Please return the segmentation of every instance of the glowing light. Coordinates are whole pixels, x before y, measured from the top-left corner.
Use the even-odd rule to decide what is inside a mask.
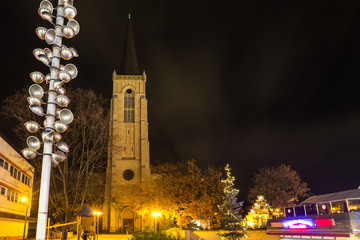
[[[22,196],[20,200],[22,201],[20,202],[26,202],[27,201],[27,197],[23,196],[23,198]]]
[[[321,226],[319,227],[324,226],[324,227],[327,226],[334,226],[334,220],[332,219],[315,219],[315,225],[317,226]]]
[[[157,212],[152,212],[152,216],[155,217],[160,217],[161,215],[161,213]]]
[[[298,219],[296,220],[291,220],[283,221],[283,224],[284,228],[295,229],[299,229],[314,228],[314,224],[313,220],[309,219]]]

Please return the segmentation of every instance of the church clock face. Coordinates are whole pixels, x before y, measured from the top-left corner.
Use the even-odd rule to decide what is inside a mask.
[[[125,170],[123,173],[123,175],[124,179],[129,181],[133,179],[134,177],[134,172],[131,170]]]

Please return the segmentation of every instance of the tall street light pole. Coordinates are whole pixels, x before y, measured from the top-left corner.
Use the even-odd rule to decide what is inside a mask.
[[[60,64],[60,59],[69,60],[73,57],[78,57],[77,51],[73,48],[69,48],[62,44],[62,37],[72,38],[79,32],[80,28],[78,22],[73,19],[77,14],[77,10],[73,5],[73,0],[58,0],[55,17],[53,14],[54,9],[52,3],[47,0],[43,0],[40,4],[38,12],[41,17],[51,23],[53,28],[47,29],[43,27],[38,27],[35,32],[41,40],[45,40],[47,44],[52,45],[52,51],[48,48],[42,49],[38,48],[33,51],[35,58],[50,68],[50,73],[45,76],[40,72],[31,72],[30,77],[35,84],[31,85],[29,89],[30,96],[28,100],[30,110],[37,115],[45,117],[44,124],[44,128],[34,121],[25,122],[25,127],[29,132],[34,133],[40,129],[44,130],[40,134],[42,142],[36,137],[31,135],[26,141],[28,147],[21,151],[23,156],[28,159],[33,159],[38,155],[43,155],[40,189],[38,214],[36,236],[36,240],[44,240],[46,237],[46,231],[50,182],[51,168],[66,159],[65,153],[69,152],[69,147],[67,143],[60,141],[62,137],[60,133],[66,131],[73,118],[72,112],[68,109],[59,109],[66,107],[70,103],[70,99],[65,95],[66,90],[61,86],[77,76],[77,68],[72,64],[68,64],[64,66]],[[49,89],[45,92],[39,84],[46,80]],[[48,94],[47,103],[43,103],[41,99],[45,93]],[[47,109],[45,114],[41,104],[47,104]],[[40,148],[43,143],[43,153],[37,152]],[[64,19],[68,19],[67,24],[64,26]],[[57,21],[53,24],[53,18]],[[58,150],[54,149],[56,145]]]
[[[103,214],[102,212],[92,212],[97,216],[96,233],[97,235],[96,240],[98,240],[99,234],[99,216]]]
[[[28,190],[24,190],[26,191],[23,193],[27,192],[27,197],[25,196],[21,197],[21,201],[24,202],[26,201],[26,205],[25,218],[24,225],[23,236],[22,240],[26,239],[25,238],[26,228],[27,222],[28,208],[29,198],[29,194]]]
[[[156,235],[158,229],[157,228],[157,217],[160,217],[161,215],[161,213],[157,212],[152,212],[152,216],[154,217],[154,231]]]

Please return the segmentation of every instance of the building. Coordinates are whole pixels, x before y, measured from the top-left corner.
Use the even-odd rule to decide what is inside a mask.
[[[33,221],[35,220],[29,217],[30,213],[32,190],[32,186],[34,175],[34,168],[4,140],[4,138],[0,137],[0,239],[3,237],[10,237],[10,239],[22,239],[23,235],[25,216],[27,206],[28,206],[27,213],[27,224],[26,228],[28,228],[29,221]],[[27,201],[22,202],[20,197],[26,197]],[[27,236],[27,229],[26,234]]]
[[[108,160],[108,164],[106,172],[106,178],[105,197],[103,207],[103,230],[111,232],[132,232],[137,229],[141,229],[145,225],[151,225],[131,208],[128,195],[132,189],[137,188],[151,177],[150,170],[148,130],[148,112],[146,94],[146,73],[140,73],[137,59],[130,14],[129,13],[128,26],[122,55],[120,68],[118,72],[114,71],[112,76],[113,84],[113,93],[111,101],[110,134],[110,139]]]
[[[351,190],[309,197],[299,205],[285,208],[284,213],[285,217],[269,220],[267,227],[267,235],[278,235],[280,240],[315,239],[348,240],[355,240],[360,239],[360,188]]]

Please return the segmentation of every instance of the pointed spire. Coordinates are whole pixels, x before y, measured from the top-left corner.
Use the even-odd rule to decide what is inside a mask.
[[[128,24],[127,31],[125,37],[125,41],[122,53],[121,60],[119,75],[141,75],[138,64],[136,53],[135,43],[132,29],[131,18],[131,14],[129,10],[128,17]]]

